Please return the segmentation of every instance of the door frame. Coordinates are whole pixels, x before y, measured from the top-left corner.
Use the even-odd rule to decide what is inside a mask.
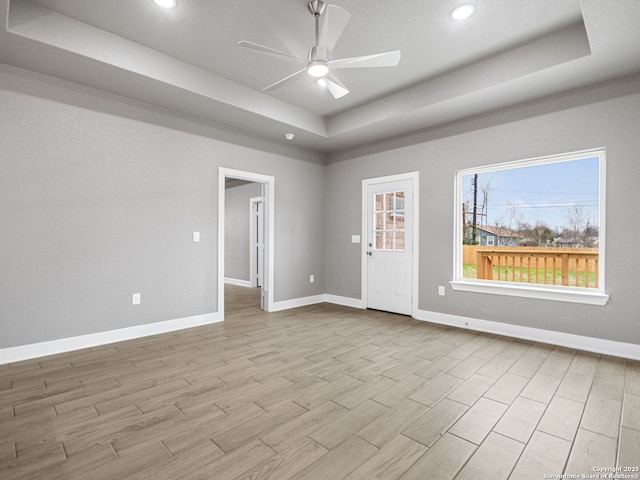
[[[368,308],[368,268],[367,255],[368,247],[367,243],[368,233],[368,186],[406,180],[411,181],[413,193],[412,204],[413,208],[412,223],[412,282],[411,291],[412,291],[411,314],[414,318],[418,310],[419,278],[419,171],[405,173],[366,179],[362,179],[361,230],[361,296],[363,308]]]
[[[223,167],[219,167],[218,174],[218,252],[217,259],[218,266],[217,285],[217,297],[218,314],[224,320],[224,282],[225,250],[225,183],[227,178],[243,180],[263,184],[263,200],[266,205],[264,212],[265,258],[262,292],[263,298],[261,303],[265,311],[270,312],[274,303],[275,276],[274,272],[275,230],[274,226],[275,212],[275,177],[256,173]]]
[[[259,256],[255,246],[259,236],[260,224],[262,227],[262,236],[264,241],[264,200],[262,196],[258,197],[252,197],[249,202],[250,216],[250,245],[249,260],[250,258],[249,276],[251,287],[258,287],[259,279],[262,280],[259,275],[257,275],[259,264]],[[258,204],[263,204],[262,218],[257,222],[255,221],[255,217],[258,211]],[[262,275],[264,278],[264,262],[263,260]]]

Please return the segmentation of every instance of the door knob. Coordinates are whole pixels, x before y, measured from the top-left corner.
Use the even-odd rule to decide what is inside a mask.
[[[373,254],[373,252],[372,251],[368,251],[367,254],[368,256],[372,256]]]

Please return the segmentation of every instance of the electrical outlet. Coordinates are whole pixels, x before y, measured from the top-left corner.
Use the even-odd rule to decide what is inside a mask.
[[[438,286],[438,295],[443,296],[445,296],[445,287],[443,286]]]
[[[311,274],[309,278],[309,282],[312,283],[314,283],[315,279],[315,278],[313,274]]]
[[[141,294],[139,293],[135,293],[133,294],[132,295],[132,305],[139,305],[141,302]]]

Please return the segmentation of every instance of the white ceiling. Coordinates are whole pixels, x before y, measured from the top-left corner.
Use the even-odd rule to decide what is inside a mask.
[[[465,21],[452,21],[448,13],[462,0],[332,0],[352,14],[351,19],[332,54],[332,59],[396,50],[403,52],[398,67],[341,70],[335,74],[351,91],[338,100],[308,77],[267,94],[261,89],[301,68],[297,62],[237,47],[237,41],[246,40],[305,57],[314,42],[314,19],[307,10],[306,0],[180,0],[176,9],[161,9],[149,0],[0,0],[0,13],[7,21],[0,30],[0,61],[164,107],[221,126],[282,144],[285,131],[295,133],[294,145],[326,153],[348,149],[490,111],[640,71],[640,0],[468,0],[477,6],[476,14]]]

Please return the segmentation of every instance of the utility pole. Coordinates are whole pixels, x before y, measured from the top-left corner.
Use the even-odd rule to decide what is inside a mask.
[[[472,233],[472,236],[474,244],[477,242],[477,204],[478,182],[478,174],[474,174],[473,183],[474,192],[473,207]]]
[[[466,202],[462,202],[462,235],[463,241],[466,240],[467,236],[466,221],[466,214],[467,216],[466,207]]]
[[[484,224],[487,225],[489,224],[488,219],[488,206],[489,194],[489,190],[487,190],[487,185],[484,185],[482,191],[483,202],[482,207],[482,216],[484,216]]]

